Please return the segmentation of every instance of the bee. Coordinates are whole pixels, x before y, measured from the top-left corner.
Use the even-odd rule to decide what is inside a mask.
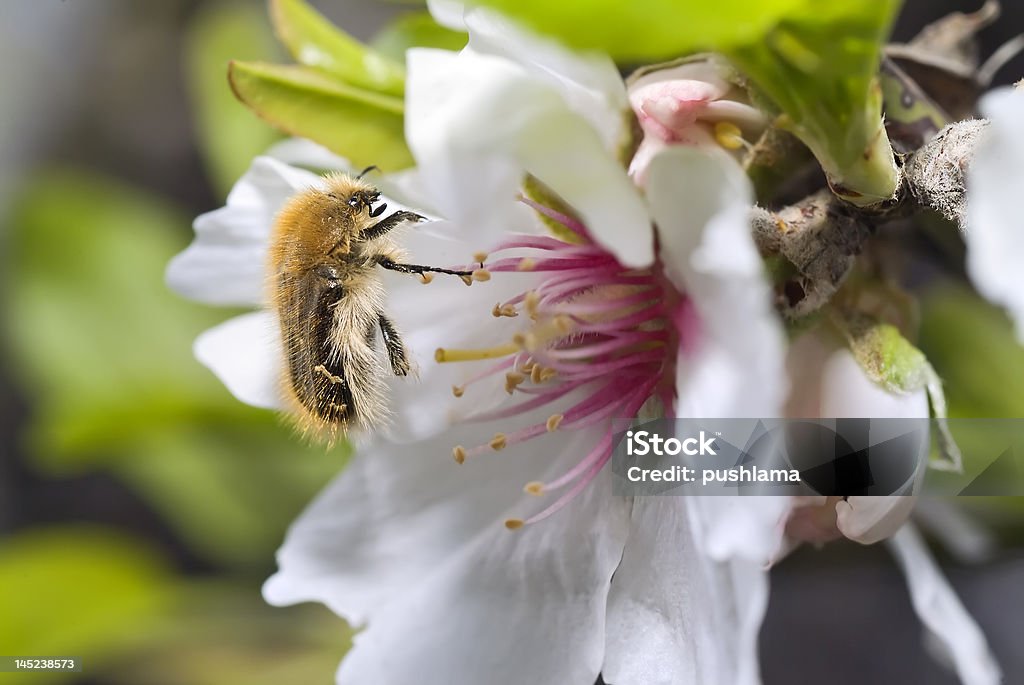
[[[361,178],[371,167],[355,178],[341,173],[327,176],[323,188],[311,188],[291,197],[274,220],[269,252],[269,298],[279,322],[284,358],[283,384],[286,398],[302,432],[330,443],[349,430],[376,428],[386,422],[388,414],[384,379],[387,371],[376,343],[378,330],[392,375],[406,377],[413,369],[399,331],[383,310],[385,292],[377,268],[420,276],[427,283],[435,273],[459,276],[469,285],[474,272],[410,264],[390,233],[407,222],[421,222],[425,217],[410,211],[397,211],[381,219],[388,205],[378,204],[380,192]]]

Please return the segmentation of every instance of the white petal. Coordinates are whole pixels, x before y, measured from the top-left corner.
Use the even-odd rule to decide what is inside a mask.
[[[361,171],[354,169],[348,160],[339,156],[321,145],[310,140],[302,138],[289,138],[275,144],[266,152],[266,156],[271,157],[293,167],[301,167],[315,171],[342,171],[349,173]]]
[[[767,567],[778,556],[783,543],[784,523],[789,507],[788,498],[769,496],[707,496],[692,498],[691,511],[698,542],[702,552],[719,561],[741,559],[755,563],[758,567]]]
[[[853,496],[836,504],[837,518],[837,526],[841,533],[847,538],[863,544],[873,544],[894,535],[907,520],[916,503],[916,497],[906,496]]]
[[[745,559],[719,560],[708,554],[702,541],[703,533],[695,528],[701,501],[715,498],[648,497],[634,500],[630,535],[609,596],[606,658],[603,673],[606,681],[618,685],[689,685],[693,683],[759,683],[757,637],[767,603],[768,577],[762,564]]]
[[[489,8],[475,8],[466,15],[466,24],[470,36],[469,47],[476,52],[505,58],[523,67],[531,77],[548,85],[560,95],[569,108],[586,119],[601,138],[606,150],[614,155],[625,142],[625,128],[630,112],[626,88],[618,69],[610,58],[600,53],[581,54],[573,51],[556,41],[533,33]]]
[[[678,415],[712,417],[771,417],[780,415],[787,388],[784,360],[784,337],[760,258],[749,231],[748,213],[752,200],[751,186],[739,166],[726,155],[679,147],[665,149],[652,160],[648,175],[648,198],[659,233],[666,273],[683,295],[690,297],[697,313],[692,339],[684,339],[677,377]]]
[[[362,453],[296,523],[279,555],[280,571],[265,585],[265,595],[272,604],[319,600],[354,622],[370,621],[341,666],[339,682],[378,685],[422,681],[425,672],[433,682],[474,685],[497,680],[502,672],[519,682],[593,683],[600,668],[607,589],[624,544],[628,513],[625,501],[611,497],[610,476],[604,474],[558,514],[519,531],[507,531],[502,524],[504,517],[527,515],[545,503],[521,494],[522,483],[551,476],[569,467],[598,436],[550,434],[535,444],[469,460],[461,466],[451,461],[451,444],[490,437],[493,425],[459,430],[411,448],[384,444]]]
[[[264,312],[256,312],[233,318],[201,334],[194,343],[194,353],[198,360],[210,369],[224,384],[233,395],[242,402],[261,408],[280,409],[283,405],[280,389],[281,360],[282,356],[278,328],[271,314]]]
[[[791,417],[824,418],[927,418],[930,412],[925,389],[904,395],[890,393],[869,379],[848,349],[836,340],[814,331],[800,336],[791,344],[788,363],[793,383],[791,396],[787,406],[787,415]],[[865,544],[872,544],[890,536],[907,520],[916,502],[915,496],[854,496],[835,504],[837,529],[849,539]],[[905,487],[907,493],[916,492],[925,466],[923,462]],[[878,432],[892,428],[883,424],[872,426],[870,439],[876,443],[886,438]]]
[[[1016,325],[1017,337],[1024,345],[1024,268],[1024,222],[1021,218],[1020,195],[1024,182],[1024,93],[1006,88],[982,98],[980,108],[991,122],[969,170],[966,243],[968,272],[980,293],[992,301],[1005,307]]]
[[[406,135],[430,192],[442,214],[462,227],[472,227],[485,245],[533,220],[515,200],[525,173],[534,174],[577,210],[596,240],[615,253],[623,263],[634,267],[649,264],[653,257],[652,231],[640,196],[614,157],[604,149],[597,132],[579,115],[571,111],[557,92],[510,61],[469,51],[457,55],[446,51],[419,49],[408,52]]]
[[[931,537],[937,540],[940,544],[959,564],[976,565],[994,560],[1000,548],[996,533],[986,522],[955,500],[938,498],[925,498],[920,501],[914,512],[915,522]]]
[[[231,190],[227,199],[227,207],[239,209],[257,209],[272,217],[289,198],[297,192],[320,185],[321,181],[317,175],[270,157],[262,156],[254,159],[252,165]],[[269,225],[263,228],[264,235],[269,231]]]
[[[911,596],[912,603],[924,626],[937,637],[951,657],[963,685],[995,685],[1002,681],[1000,669],[979,627],[968,613],[934,561],[917,531],[911,526],[905,526],[889,542],[890,548],[903,570]]]
[[[258,157],[229,193],[226,207],[199,216],[194,223],[196,238],[187,249],[172,259],[167,270],[167,282],[172,289],[186,297],[209,304],[250,306],[259,305],[264,299],[264,280],[267,244],[275,216],[287,199],[298,191],[316,185],[319,181],[317,175],[288,165],[269,157]]]
[[[427,0],[427,7],[433,19],[440,25],[455,31],[466,31],[466,26],[464,18],[465,4],[458,0]]]
[[[869,379],[848,349],[831,336],[816,332],[808,332],[795,339],[790,346],[787,365],[792,381],[792,390],[786,409],[786,416],[800,418],[926,418],[930,415],[927,394],[924,389],[906,394],[891,393]]]
[[[669,68],[650,71],[635,79],[631,77],[628,90],[631,96],[637,91],[653,84],[669,81],[689,81],[705,83],[711,90],[708,94],[711,99],[717,99],[725,95],[732,88],[728,80],[729,67],[715,57],[688,62]]]

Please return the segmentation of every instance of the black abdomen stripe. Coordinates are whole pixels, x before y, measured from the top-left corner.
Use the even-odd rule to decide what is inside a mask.
[[[288,336],[284,342],[292,387],[298,399],[306,409],[323,421],[333,424],[346,423],[356,414],[356,408],[343,360],[332,349],[334,322],[334,308],[344,295],[341,285],[326,283],[309,273],[293,291],[296,299],[287,305],[281,316],[292,319],[282,328],[287,331],[302,332],[302,334]]]

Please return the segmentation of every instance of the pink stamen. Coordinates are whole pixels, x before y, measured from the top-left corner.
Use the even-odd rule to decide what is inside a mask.
[[[563,508],[591,482],[610,459],[614,440],[612,418],[634,416],[647,401],[655,397],[668,409],[675,402],[675,372],[680,347],[675,343],[685,337],[688,345],[696,345],[700,319],[690,301],[676,292],[657,266],[647,270],[623,267],[611,254],[591,241],[585,226],[575,218],[524,197],[523,203],[586,240],[582,245],[547,236],[515,235],[491,251],[492,259],[483,267],[493,274],[528,272],[533,286],[498,306],[530,314],[516,319],[524,325],[513,346],[520,350],[474,376],[466,385],[492,378],[507,370],[505,390],[527,397],[506,407],[472,415],[471,421],[505,420],[548,406],[554,410],[548,420],[499,433],[488,443],[455,450],[456,460],[520,444],[552,431],[602,430],[602,435],[593,449],[561,476],[545,485],[530,484],[527,491],[536,494],[565,489],[554,503],[525,521],[514,519],[505,523],[511,528],[543,520]]]
[[[582,237],[589,239],[589,235],[585,227],[582,223],[571,217],[534,201],[528,197],[520,195],[519,200],[544,216],[560,224],[571,231]]]

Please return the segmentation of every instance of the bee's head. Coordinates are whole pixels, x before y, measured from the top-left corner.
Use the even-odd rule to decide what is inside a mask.
[[[361,213],[363,210],[367,210],[370,217],[378,217],[386,208],[386,204],[382,204],[376,207],[372,207],[380,199],[380,192],[375,190],[358,190],[351,193],[345,201],[348,206],[357,214]],[[343,199],[336,195],[332,195],[337,199]]]

